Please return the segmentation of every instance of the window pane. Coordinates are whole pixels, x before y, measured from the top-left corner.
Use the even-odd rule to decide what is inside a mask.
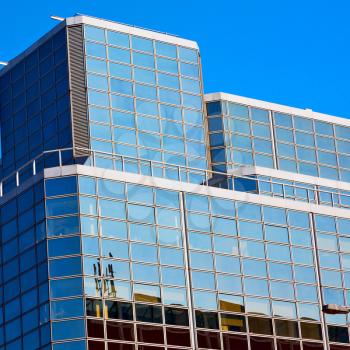
[[[176,49],[176,47],[177,46],[166,43],[156,41],[156,49],[157,55],[169,57],[174,58],[176,58],[177,54]]]
[[[50,179],[45,181],[46,195],[49,196],[53,196],[66,194],[75,193],[77,192],[77,186],[76,177],[64,177],[62,178]]]
[[[110,62],[109,65],[110,75],[112,76],[124,78],[129,79],[131,79],[131,67],[129,66]]]
[[[84,321],[82,320],[70,320],[72,321],[58,322],[54,322],[52,325],[52,334],[53,340],[61,340],[70,339],[78,337],[84,337],[85,332],[85,328]]]
[[[122,47],[129,47],[129,38],[128,34],[121,33],[112,31],[107,31],[107,37],[108,43],[114,45]]]
[[[129,50],[125,50],[113,47],[108,47],[108,56],[109,60],[117,61],[125,63],[130,63],[130,52]]]
[[[153,53],[153,41],[151,40],[135,36],[132,36],[132,46],[134,50],[144,51],[146,52]]]
[[[79,317],[83,316],[84,312],[84,310],[83,299],[69,299],[71,300],[67,300],[55,301],[51,302],[51,315],[53,319],[67,318],[74,317]]]
[[[86,39],[101,42],[105,42],[105,39],[104,30],[102,29],[90,26],[86,26],[84,27],[85,31],[85,37]]]

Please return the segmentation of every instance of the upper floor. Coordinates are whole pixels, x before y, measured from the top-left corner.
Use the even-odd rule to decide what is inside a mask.
[[[72,154],[66,154],[67,160],[82,156],[85,161],[92,150],[102,154],[118,155],[204,169],[208,168],[205,136],[203,95],[200,58],[197,43],[171,35],[138,28],[117,23],[80,15],[64,20],[27,50],[9,63],[0,73],[0,113],[2,148],[2,174],[3,178],[46,151],[65,148],[74,148]]]
[[[346,182],[350,182],[350,120],[314,112],[309,109],[304,110],[228,94],[218,93],[206,95],[211,155],[213,170],[225,172],[244,166],[251,166],[268,168],[290,173],[322,178],[329,180]]]
[[[0,111],[2,160],[1,169],[1,193],[7,192],[44,168],[75,163],[176,180],[262,194],[337,207],[350,207],[350,122],[346,119],[223,93],[203,95],[203,88],[200,53],[196,42],[171,35],[81,15],[77,15],[63,21],[0,71]]]

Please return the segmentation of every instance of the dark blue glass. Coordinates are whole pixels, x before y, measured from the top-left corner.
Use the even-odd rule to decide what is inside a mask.
[[[51,277],[57,277],[82,274],[81,273],[81,261],[80,257],[73,257],[75,258],[70,258],[54,260],[50,261],[49,268],[50,266],[50,273]]]
[[[84,312],[84,307],[83,300],[82,298],[80,299],[72,299],[56,301],[52,301],[51,304],[51,316],[53,319],[57,319],[75,317],[83,316]]]
[[[52,323],[52,334],[53,340],[62,340],[76,338],[84,337],[85,335],[85,329],[84,320],[70,320],[72,321],[56,322]]]
[[[66,33],[65,29],[61,29],[54,37],[47,40],[14,67],[0,79],[2,85],[6,85],[7,89],[0,93],[0,103],[3,107],[7,102],[11,102],[11,108],[4,113],[0,113],[0,120],[2,127],[2,135],[10,136],[14,136],[13,124],[20,127],[16,133],[16,149],[14,147],[14,143],[6,141],[4,148],[5,153],[2,164],[3,170],[3,174],[7,174],[22,165],[35,155],[41,152],[44,148],[49,149],[67,146],[55,138],[54,142],[49,142],[45,143],[40,137],[36,138],[34,144],[32,134],[40,129],[47,120],[58,122],[60,111],[69,109],[69,100],[61,101],[62,91],[61,81],[68,79],[67,59],[68,59],[66,43]],[[32,153],[36,147],[42,149],[37,153]],[[16,150],[16,157],[8,156]],[[36,120],[36,129],[33,128],[33,120]],[[59,108],[55,109],[56,101]],[[72,139],[71,131],[68,138]],[[19,134],[23,135],[21,139],[18,138]],[[12,92],[12,96],[5,92]],[[40,116],[40,109],[43,111]]]
[[[82,290],[82,279],[80,278],[69,278],[71,279],[66,279],[52,280],[50,283],[50,294],[52,298],[58,298],[70,296],[75,296],[82,295],[83,291]]]
[[[71,197],[63,197],[52,199],[47,199],[46,203],[46,207],[47,215],[50,216],[57,216],[69,214],[74,214],[78,212],[78,203],[76,195]]]
[[[81,247],[80,236],[76,237],[64,238],[53,239],[48,241],[48,252],[50,257],[54,257],[66,255],[79,254],[81,250],[80,245]]]
[[[72,216],[68,217],[52,219],[48,219],[47,222],[47,235],[50,236],[58,236],[65,235],[73,233],[78,233],[80,230],[79,220],[78,216]]]
[[[216,115],[221,115],[222,113],[221,106],[221,102],[217,101],[218,102],[211,102],[207,103],[207,113],[209,116]]]
[[[85,340],[81,340],[79,341],[74,341],[70,342],[60,343],[53,345],[53,350],[86,350],[86,344]]]
[[[252,179],[240,178],[235,178],[234,181],[234,189],[237,191],[246,192],[257,193],[258,189],[258,184],[257,180]]]
[[[76,177],[72,176],[73,177],[65,177],[61,178],[49,179],[45,181],[46,195],[50,197],[50,196],[54,196],[66,194],[76,193],[77,191],[77,184]]]

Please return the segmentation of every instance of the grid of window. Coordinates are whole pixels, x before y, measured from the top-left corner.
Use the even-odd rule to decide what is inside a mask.
[[[1,188],[4,201],[0,209],[1,231],[0,266],[0,350],[163,350],[168,349],[323,350],[327,340],[329,350],[346,350],[349,345],[349,315],[333,315],[322,313],[322,305],[331,304],[350,307],[350,220],[346,219],[189,193],[84,176],[68,176],[40,181],[30,187],[17,188],[16,197],[5,198],[21,179],[29,175],[26,169],[7,180]],[[202,174],[185,174],[184,169],[161,168],[156,162],[207,170],[206,138],[199,50],[133,35],[85,25],[84,36],[90,141],[92,150],[100,152],[93,165],[105,168],[119,169],[119,156],[144,159],[141,165],[124,159],[123,170],[148,174],[178,180],[189,177],[191,182],[203,183]],[[254,165],[335,180],[350,182],[350,128],[335,124],[224,101],[207,102],[210,148],[213,170],[224,172],[237,166]],[[73,146],[69,105],[66,29],[62,29],[0,77],[0,102],[2,177],[6,176],[44,151]],[[275,178],[258,176],[247,181],[236,177],[224,187],[314,203],[345,207],[350,205],[348,192],[277,179],[282,184],[272,184]],[[46,157],[36,163],[36,171],[57,163]],[[59,155],[69,164],[71,151]],[[103,153],[115,155],[115,160],[103,157]]]
[[[113,181],[79,176],[79,194],[75,177],[46,180],[46,201],[48,248],[50,263],[51,313],[54,328],[59,327],[55,341],[70,340],[63,330],[72,327],[72,320],[86,331],[90,340],[89,350],[102,349],[106,338],[110,349],[119,349],[122,342],[134,350],[134,344],[143,347],[150,343],[161,348],[191,348],[194,340],[200,349],[231,349],[239,344],[244,348],[259,349],[261,343],[268,349],[275,349],[276,344],[295,344],[297,349],[321,349],[323,337],[319,289],[312,216],[308,213],[196,195]],[[334,277],[336,267],[322,264],[333,260],[320,257],[323,251],[321,246],[319,253],[323,301],[338,294],[341,287],[343,305],[347,294],[346,267],[337,267],[341,282]],[[333,343],[349,343],[345,316],[337,317],[328,317],[328,338]],[[335,236],[346,247],[346,227],[350,227],[348,220],[338,219],[337,225],[344,228]],[[322,231],[333,232],[324,217],[315,216],[316,228],[322,227]],[[195,339],[191,339],[191,318],[196,328]],[[346,248],[341,248],[340,254],[346,262]],[[78,331],[73,338],[85,335]],[[317,232],[317,246],[320,239]],[[85,324],[82,317],[88,317]]]
[[[213,170],[226,172],[227,167],[231,168],[235,165],[254,165],[274,168],[273,149],[271,132],[269,111],[255,108],[251,108],[231,103],[221,102],[207,103],[207,111],[210,118],[208,119],[209,129],[209,136],[211,151],[211,155],[213,166]]]
[[[320,272],[320,277],[323,287],[323,300],[325,304],[350,305],[350,222],[348,220],[327,216],[316,215],[315,218],[315,227],[317,238],[317,243]],[[332,324],[347,325],[349,322],[344,315],[326,315],[327,323]]]
[[[67,278],[67,275],[82,274],[79,254],[83,253],[84,293],[86,300],[87,329],[89,337],[102,338],[106,327],[108,340],[135,341],[135,339],[118,338],[117,330],[133,328],[133,321],[151,323],[147,325],[137,325],[138,342],[151,342],[156,343],[160,341],[146,336],[150,332],[159,333],[163,343],[163,327],[167,345],[191,346],[189,328],[187,285],[184,264],[185,255],[183,245],[181,217],[179,207],[179,193],[133,185],[126,186],[122,183],[88,178],[80,177],[79,182],[80,191],[79,204],[74,186],[70,186],[74,193],[69,196],[55,192],[47,201],[48,226],[51,286],[52,297],[58,312],[51,312],[53,320],[83,316],[81,292],[81,277]],[[55,180],[51,180],[47,182],[51,188],[66,187]],[[56,268],[55,264],[66,260],[64,267]],[[185,338],[177,340],[176,334],[182,334]],[[76,178],[65,178],[64,182],[74,181]],[[80,211],[80,227],[76,214]],[[64,298],[70,297],[70,307]],[[79,230],[84,236],[80,242]],[[105,317],[105,327],[102,320],[95,319]],[[67,289],[62,288],[62,284],[67,284]],[[72,295],[73,285],[76,296]],[[62,255],[71,257],[62,259]],[[124,323],[112,321],[118,319]],[[77,267],[73,267],[74,263],[75,258]],[[69,307],[69,312],[62,311]],[[63,340],[61,337],[53,340]]]
[[[282,208],[262,207],[246,203],[236,203],[218,198],[209,198],[193,195],[186,195],[186,201],[190,256],[190,263],[197,328],[209,328],[214,330],[246,332],[306,339],[322,339],[321,332],[319,301],[317,288],[312,239],[308,214],[294,211],[287,212]],[[219,333],[212,333],[211,337],[217,338],[219,343]]]
[[[199,55],[197,50],[167,43],[98,28],[85,26],[85,44],[88,91],[91,146],[93,150],[138,158],[203,169],[207,168],[203,113],[203,105],[200,70]],[[108,160],[101,160],[104,167],[108,167]]]
[[[71,125],[69,109],[67,53],[66,32],[64,28],[45,42],[37,49],[0,77],[0,108],[2,151],[2,176],[6,176],[24,164],[44,151],[58,148],[71,147]]]
[[[229,102],[208,102],[207,107],[209,118],[210,141],[212,160],[215,169],[225,171],[226,167],[231,168],[238,165],[254,165],[272,168],[335,180],[350,182],[350,149],[349,128],[341,125],[333,124],[311,119],[264,110]]]
[[[0,298],[1,302],[0,321],[0,349],[8,349],[48,349],[46,345],[50,343],[50,337],[48,291],[47,260],[45,234],[43,183],[39,182],[2,206],[1,211],[1,279]]]

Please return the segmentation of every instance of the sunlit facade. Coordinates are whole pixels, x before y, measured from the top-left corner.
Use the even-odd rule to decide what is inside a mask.
[[[0,350],[163,350],[167,349],[312,350],[344,350],[349,348],[350,264],[350,161],[349,121],[344,119],[222,93],[203,95],[200,57],[197,43],[170,35],[80,15],[65,20],[0,72],[1,172],[1,275]]]

